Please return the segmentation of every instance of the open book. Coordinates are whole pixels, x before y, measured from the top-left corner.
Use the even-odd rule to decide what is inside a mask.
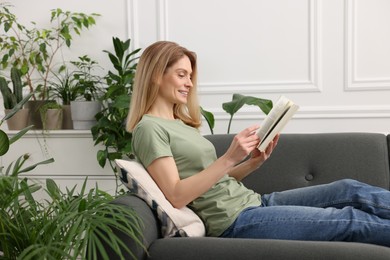
[[[260,142],[257,148],[262,152],[266,149],[268,145],[274,138],[278,133],[280,133],[286,124],[292,117],[299,108],[295,103],[284,96],[281,96],[263,121],[260,128],[258,129],[256,134],[260,137]]]

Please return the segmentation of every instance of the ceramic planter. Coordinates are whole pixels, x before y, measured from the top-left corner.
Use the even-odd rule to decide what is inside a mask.
[[[29,109],[23,108],[25,109],[21,109],[12,116],[11,118],[7,119],[7,125],[9,130],[19,130],[23,129],[28,126],[29,116]],[[6,109],[5,112],[5,114],[7,114],[11,111],[13,110],[10,109]]]
[[[25,108],[27,108],[30,110],[28,122],[28,125],[34,125],[33,129],[43,129],[42,121],[40,112],[40,108],[45,104],[49,102],[55,102],[51,100],[30,100],[25,104]]]
[[[71,101],[71,115],[73,123],[73,129],[84,130],[90,130],[92,126],[94,126],[97,122],[95,118],[96,114],[101,111],[102,107],[101,102],[97,101]]]
[[[60,109],[47,109],[41,116],[43,129],[46,130],[58,130],[62,129],[63,119],[63,110],[62,108]]]

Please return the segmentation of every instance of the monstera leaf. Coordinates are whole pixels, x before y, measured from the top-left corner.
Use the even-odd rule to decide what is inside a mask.
[[[232,101],[224,103],[223,104],[222,106],[225,111],[229,114],[230,114],[230,118],[227,133],[230,133],[230,128],[231,124],[234,114],[246,104],[247,105],[255,105],[259,107],[265,114],[268,114],[272,108],[273,104],[271,100],[263,99],[250,96],[246,96],[239,94],[233,94],[233,96]]]

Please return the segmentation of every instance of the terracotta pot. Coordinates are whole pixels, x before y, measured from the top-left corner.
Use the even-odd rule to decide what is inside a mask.
[[[63,120],[62,129],[73,129],[73,122],[71,116],[71,109],[70,105],[63,105]]]
[[[11,118],[7,119],[7,125],[9,130],[19,130],[23,129],[28,126],[29,116],[29,109],[25,109],[27,108],[23,109],[22,109],[15,113]],[[6,109],[5,112],[7,114],[12,110],[10,109]]]

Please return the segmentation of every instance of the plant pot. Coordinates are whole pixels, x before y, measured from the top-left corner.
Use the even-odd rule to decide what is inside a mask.
[[[62,129],[73,129],[73,122],[71,116],[71,106],[69,105],[63,105],[63,118]]]
[[[40,113],[40,108],[45,104],[49,102],[54,102],[56,101],[48,100],[30,100],[25,104],[25,108],[28,108],[30,111],[29,116],[28,125],[33,125],[35,126],[31,129],[43,129],[42,121]]]
[[[63,119],[63,109],[47,109],[43,115],[42,116],[42,125],[44,130],[57,130],[62,129]]]
[[[19,130],[23,129],[28,126],[29,116],[29,109],[23,108],[25,109],[21,109],[12,116],[12,117],[6,120],[8,127],[9,130]],[[11,110],[12,109],[5,109],[5,114],[8,114]]]
[[[90,130],[92,126],[94,126],[97,122],[95,118],[96,114],[101,111],[102,107],[101,102],[97,101],[71,101],[71,113],[73,124],[73,129],[84,130]]]

